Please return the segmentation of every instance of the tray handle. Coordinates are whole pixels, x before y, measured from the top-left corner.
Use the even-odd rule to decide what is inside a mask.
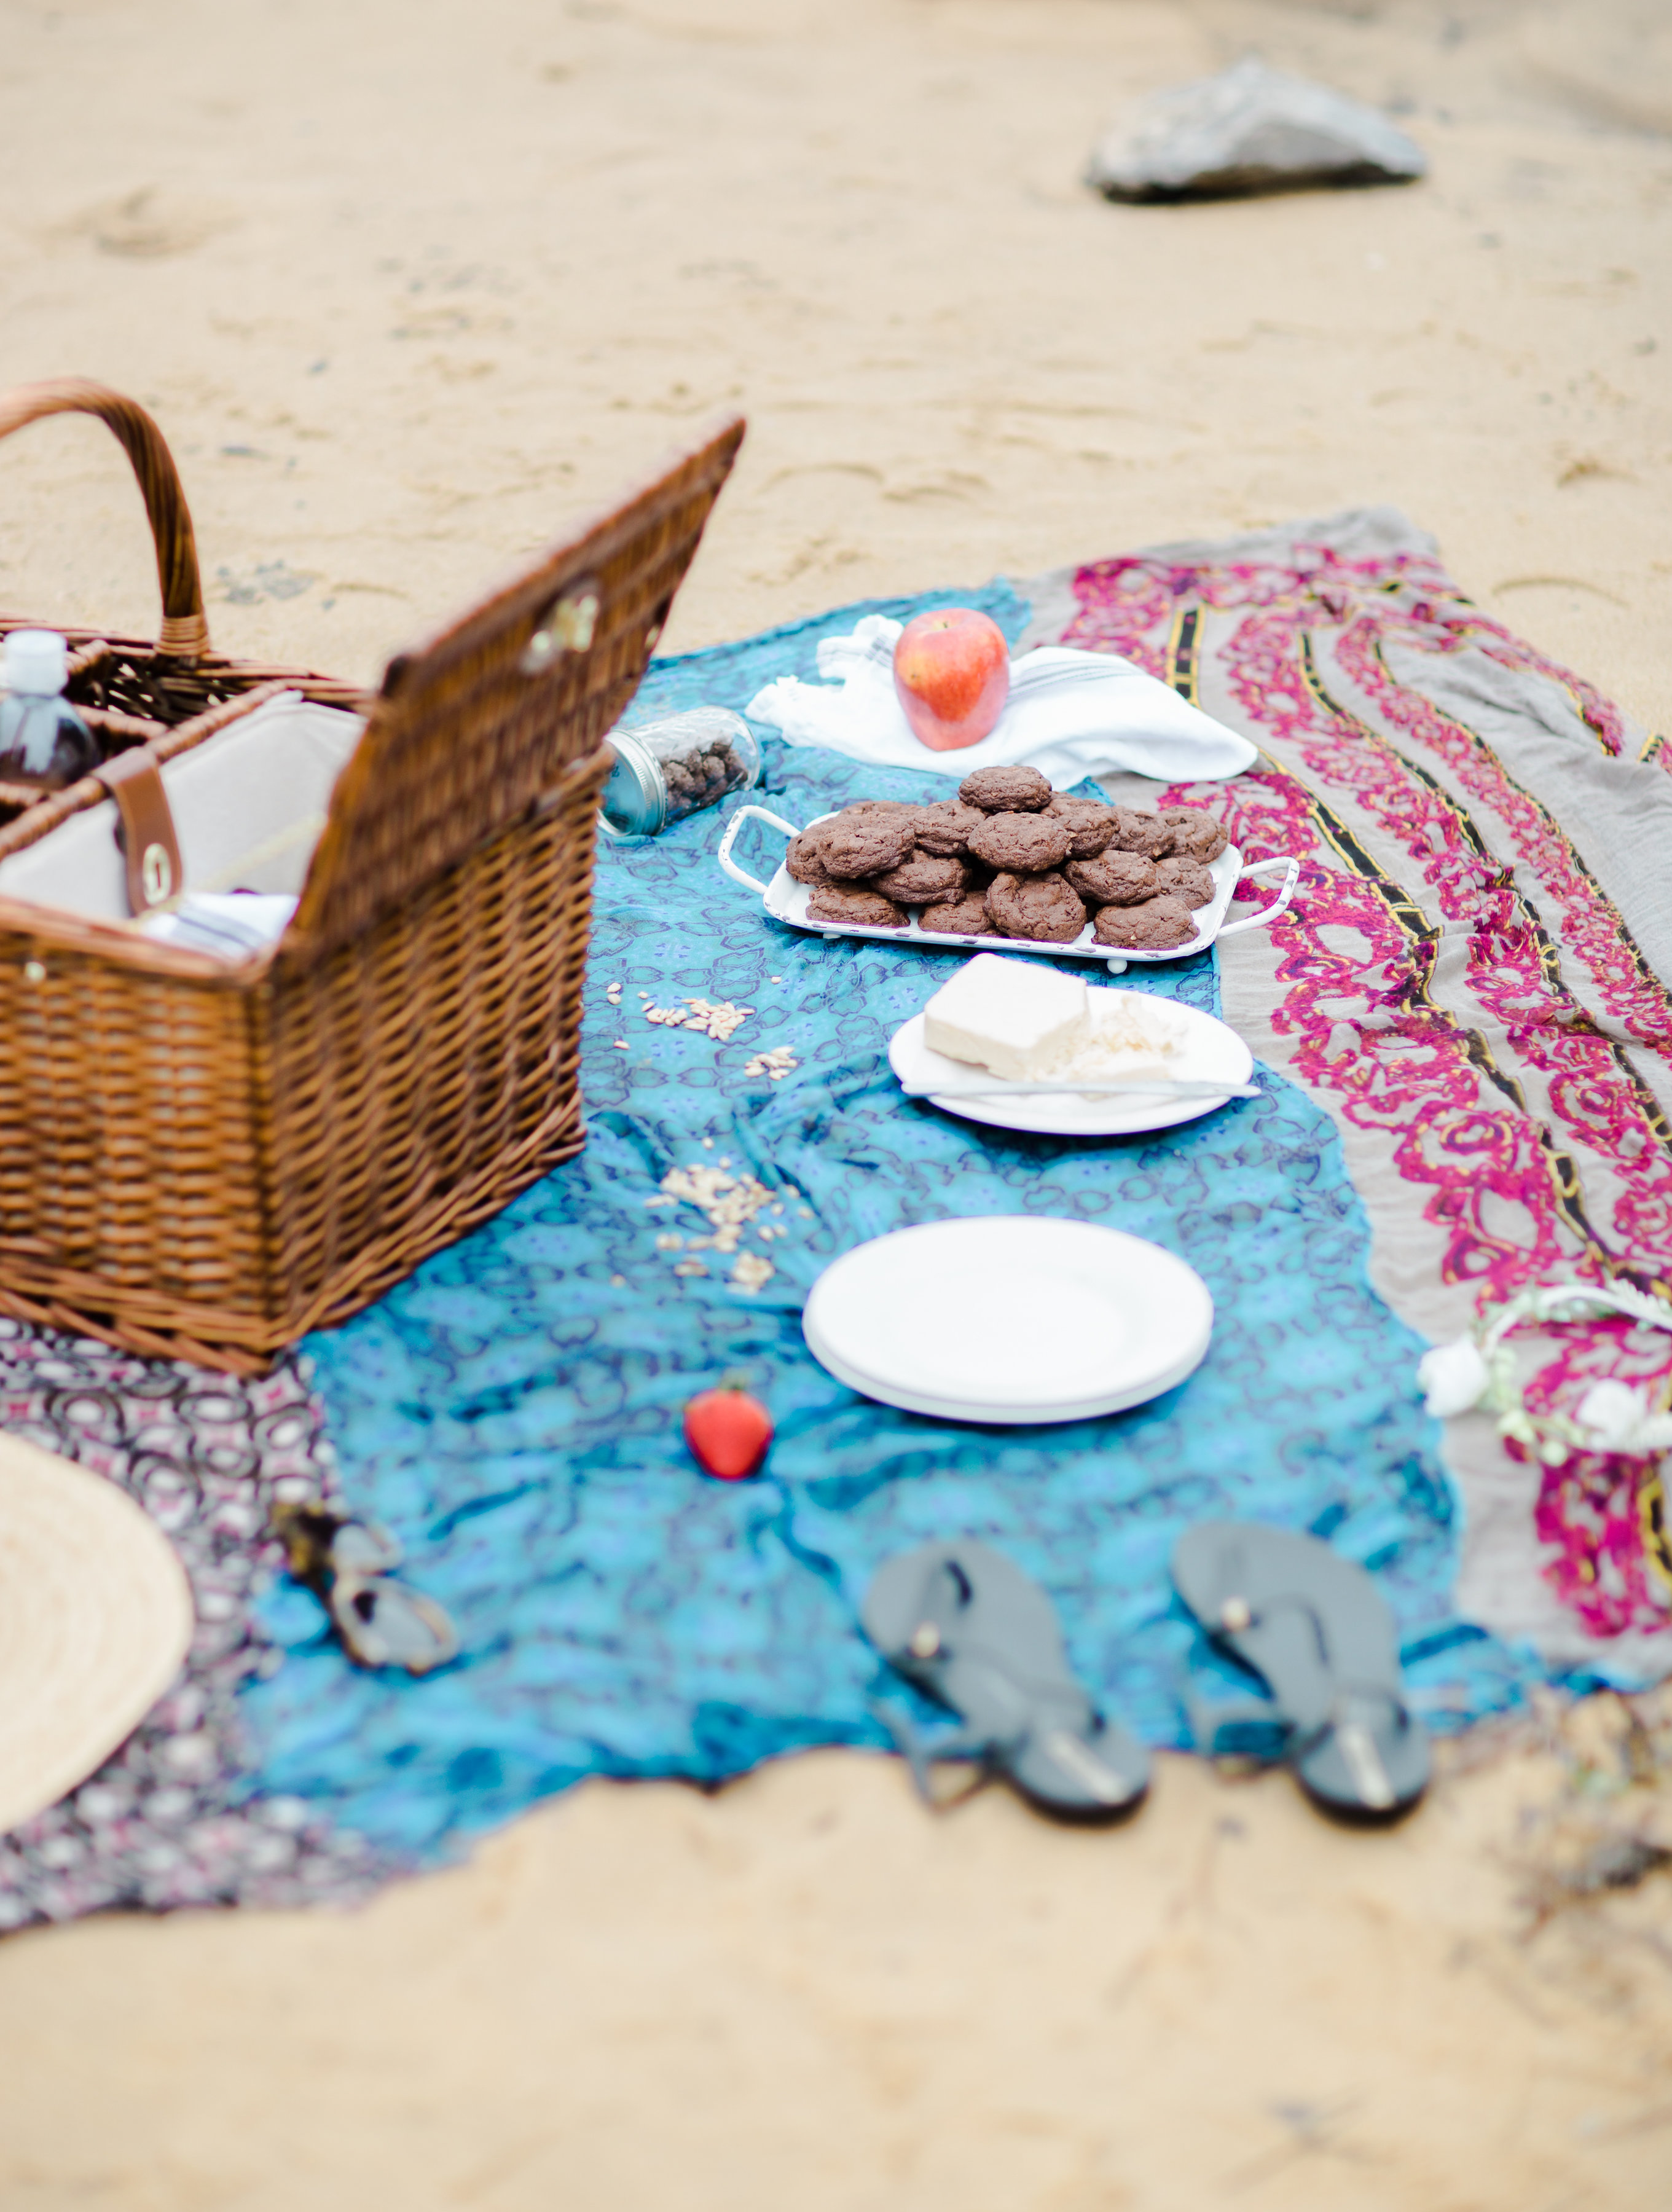
[[[1215,942],[1244,931],[1267,926],[1288,906],[1298,887],[1300,863],[1294,856],[1277,856],[1245,866],[1239,871],[1242,878],[1252,879],[1280,868],[1286,871],[1284,881],[1274,902],[1254,915],[1221,926],[1216,934]]]
[[[19,386],[0,396],[0,439],[45,416],[68,412],[88,413],[103,422],[122,445],[138,481],[155,543],[163,613],[156,646],[161,653],[187,659],[204,657],[210,647],[194,532],[178,471],[160,429],[144,409],[111,388],[90,380],[64,377]]]
[[[732,848],[745,820],[756,817],[782,831],[787,839],[800,834],[796,826],[759,805],[747,804],[739,807],[731,817],[718,850],[717,858],[721,869],[737,883],[764,896],[769,885],[747,872],[731,858]]]

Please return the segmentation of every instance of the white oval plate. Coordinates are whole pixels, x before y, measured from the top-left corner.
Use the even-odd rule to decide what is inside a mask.
[[[1214,1309],[1207,1286],[1190,1267],[1160,1247],[1120,1231],[1074,1220],[1025,1216],[951,1219],[895,1232],[859,1246],[834,1262],[816,1281],[803,1313],[804,1336],[815,1358],[839,1381],[873,1400],[942,1419],[1004,1425],[1066,1422],[1103,1415],[1142,1403],[1183,1382],[1202,1360],[1211,1337]]]
[[[1090,1137],[1139,1133],[1178,1126],[1219,1109],[1225,1097],[1177,1099],[1140,1096],[1130,1102],[1104,1095],[1086,1097],[1066,1087],[1063,1092],[1017,1097],[944,1097],[932,1094],[929,1102],[952,1114],[990,1126],[1047,1134]],[[1249,1082],[1253,1070],[1252,1054],[1243,1040],[1226,1024],[1197,1009],[1149,994],[1096,988],[1091,998],[1134,1002],[1146,1010],[1161,1007],[1175,1023],[1181,1048],[1167,1060],[1168,1073],[1183,1079],[1223,1080],[1231,1087]],[[894,1034],[888,1048],[891,1065],[902,1083],[916,1087],[938,1077],[962,1085],[978,1079],[982,1070],[930,1049],[923,1041],[925,1017],[920,1012]],[[1003,1079],[992,1079],[1001,1092]]]

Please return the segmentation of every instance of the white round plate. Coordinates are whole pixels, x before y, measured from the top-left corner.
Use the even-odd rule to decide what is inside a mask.
[[[944,1097],[931,1093],[931,1103],[964,1118],[999,1127],[1049,1134],[1091,1137],[1139,1133],[1183,1125],[1224,1105],[1225,1097],[1175,1099],[1140,1094],[1130,1102],[1111,1096],[1085,1096],[1067,1089],[1062,1092],[1019,1097]],[[1164,1010],[1177,1024],[1181,1049],[1167,1061],[1169,1073],[1184,1079],[1224,1080],[1229,1087],[1246,1084],[1252,1075],[1253,1058],[1246,1042],[1225,1024],[1195,1008],[1149,994],[1097,988],[1091,995]],[[923,1041],[924,1016],[920,1012],[894,1034],[889,1047],[890,1064],[903,1083],[916,1088],[939,1077],[961,1085],[979,1079],[982,1070],[931,1050]]]
[[[894,1232],[857,1247],[834,1262],[816,1281],[803,1313],[804,1336],[815,1358],[841,1382],[879,1401],[942,1419],[1006,1425],[1066,1422],[1110,1413],[1144,1402],[1181,1382],[1202,1360],[1210,1341],[1214,1311],[1207,1288],[1191,1267],[1159,1247],[1121,1231],[1074,1220],[1024,1216],[953,1219]]]

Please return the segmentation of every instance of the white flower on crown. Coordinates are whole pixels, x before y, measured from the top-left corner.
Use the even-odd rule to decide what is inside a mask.
[[[1580,1427],[1593,1432],[1596,1450],[1649,1458],[1672,1449],[1672,1414],[1654,1413],[1646,1392],[1614,1378],[1593,1383],[1576,1410]]]
[[[1432,1348],[1423,1358],[1417,1369],[1418,1382],[1426,1393],[1426,1410],[1432,1417],[1443,1419],[1466,1412],[1478,1405],[1489,1387],[1491,1376],[1487,1364],[1472,1338],[1465,1337]]]
[[[1528,1407],[1504,1339],[1523,1322],[1547,1325],[1620,1315],[1672,1334],[1672,1304],[1626,1284],[1554,1283],[1529,1286],[1477,1323],[1474,1334],[1429,1350],[1416,1371],[1429,1415],[1444,1419],[1479,1407],[1495,1413],[1499,1434],[1553,1467],[1577,1452],[1606,1453],[1648,1460],[1672,1451],[1672,1412],[1656,1412],[1648,1390],[1615,1377],[1593,1382],[1572,1418],[1561,1413],[1535,1414]]]

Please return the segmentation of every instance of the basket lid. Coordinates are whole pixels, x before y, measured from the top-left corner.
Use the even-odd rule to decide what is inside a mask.
[[[377,917],[559,794],[566,772],[593,759],[636,690],[745,432],[741,417],[729,416],[663,466],[644,487],[585,523],[463,617],[390,664],[362,739],[339,780],[282,956],[313,957],[357,936]]]

